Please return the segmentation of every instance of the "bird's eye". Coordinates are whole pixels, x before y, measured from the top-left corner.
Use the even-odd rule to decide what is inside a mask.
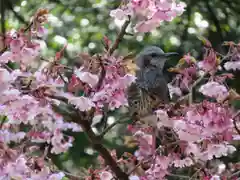
[[[157,53],[153,53],[152,52],[151,57],[157,57],[158,56]]]
[[[149,65],[150,62],[152,58],[150,57],[152,56],[144,56],[143,64],[146,66]]]

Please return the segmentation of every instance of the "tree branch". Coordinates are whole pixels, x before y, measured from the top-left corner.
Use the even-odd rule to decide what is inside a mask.
[[[127,121],[125,118],[121,119],[121,118],[115,121],[115,122],[110,125],[105,129],[103,131],[99,136],[101,138],[102,138],[113,128],[118,124],[121,124]]]
[[[205,72],[204,72],[202,76],[201,76],[194,82],[190,88],[190,92],[184,96],[179,98],[172,107],[168,110],[169,114],[171,114],[174,110],[174,109],[180,105],[182,101],[186,100],[188,97],[189,101],[189,104],[191,101],[191,104],[193,100],[192,95],[192,90],[207,76],[209,72],[207,71]],[[221,64],[221,62],[222,62],[232,56],[232,55],[228,53],[227,55],[222,58],[219,64]]]
[[[3,41],[2,39],[3,45],[3,50],[5,46],[5,32],[6,34],[5,30],[6,32],[5,25],[5,5],[4,0],[1,0],[1,30],[3,37]]]
[[[109,164],[110,169],[115,173],[116,177],[120,180],[128,180],[128,175],[121,170],[121,169],[108,151],[101,143],[101,138],[95,134],[92,130],[90,120],[91,118],[92,120],[93,116],[95,110],[93,108],[92,112],[89,113],[85,112],[81,112],[75,109],[75,111],[74,115],[70,115],[71,121],[72,122],[74,122],[80,125],[86,134],[92,146],[102,157],[105,161],[108,166]],[[59,96],[47,94],[45,94],[49,97],[53,99],[55,99],[68,103],[68,102],[67,98]]]
[[[123,25],[120,32],[119,32],[118,36],[113,45],[109,50],[109,52],[108,50],[109,55],[113,55],[112,54],[118,47],[123,38],[126,33],[126,30],[128,26],[130,23],[130,16],[128,16],[128,18]]]
[[[93,148],[100,153],[100,154],[105,161],[108,166],[109,164],[110,169],[115,173],[116,177],[120,180],[128,180],[128,175],[122,171],[107,149],[100,143],[102,143],[100,138],[92,131],[92,130],[88,115],[87,117],[83,117],[82,113],[77,111],[76,116],[72,116],[72,122],[78,123],[81,126],[88,137],[91,143]],[[92,118],[91,116],[90,118]]]

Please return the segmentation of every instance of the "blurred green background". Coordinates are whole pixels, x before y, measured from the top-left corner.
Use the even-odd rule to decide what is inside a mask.
[[[1,0],[1,32],[3,33],[10,29],[22,27],[27,25],[30,17],[40,8],[48,8],[50,11],[49,22],[46,26],[48,29],[48,35],[46,38],[46,43],[40,43],[44,49],[43,53],[45,57],[51,57],[68,42],[67,50],[64,56],[65,63],[71,63],[79,52],[88,52],[92,54],[102,52],[103,48],[101,41],[104,35],[108,36],[112,40],[114,40],[119,29],[120,22],[114,21],[109,15],[110,10],[116,8],[120,4],[120,0]],[[152,44],[160,46],[165,51],[174,51],[178,52],[182,55],[189,52],[195,57],[200,59],[203,51],[202,44],[197,37],[197,35],[202,35],[211,41],[215,49],[221,53],[225,53],[226,50],[221,45],[223,41],[233,41],[238,43],[240,36],[240,5],[239,0],[182,0],[188,5],[183,15],[173,20],[172,22],[162,23],[159,28],[150,33],[144,34],[136,34],[133,36],[126,36],[125,40],[120,45],[118,52],[126,56],[130,52],[138,53],[146,44]],[[60,168],[71,170],[77,169],[81,166],[86,168],[95,163],[97,154],[89,147],[87,140],[83,133],[74,134],[75,138],[74,147],[69,150],[69,152],[62,155],[53,157],[55,161]],[[115,130],[106,137],[106,146],[112,149],[116,149],[120,152],[124,152],[125,148],[122,147],[123,139]],[[240,85],[240,81],[235,80],[230,82],[234,88],[239,89]],[[235,73],[236,77],[240,77],[239,73]],[[173,65],[175,61],[173,63],[167,66]]]

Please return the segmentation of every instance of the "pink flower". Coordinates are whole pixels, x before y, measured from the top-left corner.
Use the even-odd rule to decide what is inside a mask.
[[[7,130],[0,130],[0,142],[9,143],[12,141],[13,142],[19,142],[23,139],[25,138],[26,133],[22,132],[12,133]]]
[[[178,4],[175,2],[173,2],[172,7],[172,9],[176,14],[178,16],[182,15],[185,10],[184,8],[186,8],[186,4],[183,2],[179,2],[179,4]]]
[[[240,70],[240,61],[229,61],[224,64],[224,68],[227,70],[231,70],[235,71]]]
[[[146,21],[142,21],[136,24],[135,28],[134,28],[136,32],[140,32],[145,33],[150,31],[158,27],[160,22],[155,20],[150,20]]]
[[[91,100],[87,98],[82,96],[80,97],[73,97],[75,96],[71,97],[68,99],[69,103],[74,105],[81,111],[87,111],[91,109],[93,107],[95,107],[95,105]]]
[[[157,156],[155,160],[155,163],[151,165],[151,166],[146,172],[147,180],[163,180],[164,178],[168,173],[167,169],[170,164],[171,160],[169,157],[165,156]]]
[[[1,84],[0,88],[0,92],[2,92],[7,89],[10,85],[10,82],[11,78],[10,74],[6,69],[0,68],[0,84]]]
[[[23,48],[24,42],[22,38],[18,38],[16,39],[12,39],[10,43],[10,46],[11,52],[15,54],[20,53],[22,46]]]
[[[0,63],[7,63],[11,60],[12,56],[12,53],[9,51],[5,51],[0,57]]]
[[[140,180],[140,177],[136,175],[131,175],[130,177],[129,175],[129,180]]]
[[[51,153],[58,154],[65,152],[71,147],[72,147],[72,144],[73,138],[68,137],[68,141],[65,140],[62,133],[57,130],[57,131],[54,132],[54,135],[51,139],[51,143],[53,147],[52,146]]]
[[[127,18],[127,13],[121,9],[117,9],[110,11],[110,16],[115,18],[119,20],[125,20],[123,19]]]
[[[199,92],[201,92],[203,95],[215,98],[218,100],[224,99],[228,94],[228,92],[227,88],[223,85],[222,85],[217,82],[211,81],[205,84],[200,87]]]
[[[5,170],[4,170],[6,175],[11,179],[13,178],[14,179],[25,179],[27,176],[28,171],[29,173],[29,169],[26,164],[26,159],[25,161],[24,157],[18,157],[15,162],[9,163],[5,166]]]
[[[95,85],[97,85],[97,84],[99,80],[98,76],[94,74],[88,72],[84,72],[81,67],[80,69],[76,70],[75,71],[76,76],[83,82],[89,84],[92,89]]]
[[[28,179],[26,180],[62,180],[64,176],[65,176],[63,172],[56,173],[52,173],[49,168],[50,167],[46,167],[46,166],[42,168],[41,171],[37,172],[33,172],[31,173],[31,177]]]
[[[188,167],[194,164],[194,163],[191,158],[187,157],[187,158],[180,160],[182,159],[177,159],[173,161],[174,166],[180,168]]]
[[[207,72],[215,71],[218,67],[219,66],[218,61],[216,54],[216,52],[214,50],[210,49],[205,55],[204,60],[198,63],[199,68]]]
[[[173,122],[170,118],[169,120],[169,117],[166,111],[160,109],[156,111],[156,112],[158,119],[157,127],[159,128],[163,126],[169,127],[173,127]]]
[[[160,0],[162,1],[156,0],[130,0],[126,2],[126,3],[116,10],[111,11],[111,16],[121,20],[123,20],[126,15],[130,15],[131,17],[136,19],[136,24],[134,28],[137,32],[148,32],[158,27],[159,26],[161,21],[170,21],[177,16],[181,15],[184,11],[186,4],[181,2],[176,4],[175,0],[167,1],[169,0]]]
[[[123,76],[125,77],[120,77],[119,79],[120,83],[119,81],[120,85],[121,88],[121,85],[123,89],[125,89],[129,87],[134,81],[135,83],[136,77],[130,74],[126,74],[126,75]]]
[[[152,154],[152,152],[153,146],[152,148],[153,139],[152,135],[148,134],[145,133],[141,131],[137,131],[134,135],[134,136],[138,142],[139,144],[139,148],[135,153],[135,155],[138,157],[136,158],[140,160],[144,159],[148,159]]]
[[[113,176],[110,172],[106,171],[104,171],[100,173],[100,180],[112,180]]]
[[[210,180],[221,180],[221,177],[217,175],[213,175]]]
[[[48,178],[48,180],[61,180],[64,178],[62,177],[66,177],[65,176],[63,172],[58,172],[60,173],[55,173],[50,175]]]
[[[4,62],[5,63],[9,61],[18,62],[22,64],[23,65],[28,65],[33,61],[35,57],[39,55],[40,49],[40,45],[31,41],[21,33],[15,32],[15,33],[7,35],[7,46],[8,44],[10,48],[10,52],[6,52],[0,56],[0,62]]]
[[[47,35],[48,31],[44,26],[39,26],[38,29],[37,35],[40,37],[42,37],[46,35]]]
[[[234,146],[226,144],[209,144],[206,151],[202,152],[199,156],[198,158],[199,158],[205,161],[210,160],[212,160],[214,157],[219,158],[223,156],[227,156],[228,154],[232,154],[232,153],[237,150],[236,149]]]
[[[173,99],[173,95],[182,96],[182,92],[180,88],[177,86],[173,86],[173,85],[169,83],[168,86],[169,91],[171,99],[172,97]]]

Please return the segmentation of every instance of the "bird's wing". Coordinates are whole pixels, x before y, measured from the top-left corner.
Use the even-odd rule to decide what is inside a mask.
[[[143,89],[151,96],[160,100],[164,103],[170,102],[169,101],[170,97],[169,92],[169,90],[167,86],[167,83],[163,75],[159,71],[158,69],[146,69],[145,72],[141,72],[141,74],[138,74],[140,78],[139,79],[137,82],[138,86],[142,89]]]
[[[150,113],[152,109],[151,106],[151,101],[152,101],[151,97],[149,97],[145,90],[140,88],[137,83],[132,83],[128,89],[128,93],[127,91],[128,97],[128,101],[130,110],[132,113],[136,113],[140,116],[144,116],[149,113]]]
[[[154,84],[151,88],[150,87],[148,93],[152,94],[161,100],[162,103],[168,103],[170,99],[169,89],[168,88],[167,83],[165,79],[162,75],[158,74],[157,74],[155,79]]]

